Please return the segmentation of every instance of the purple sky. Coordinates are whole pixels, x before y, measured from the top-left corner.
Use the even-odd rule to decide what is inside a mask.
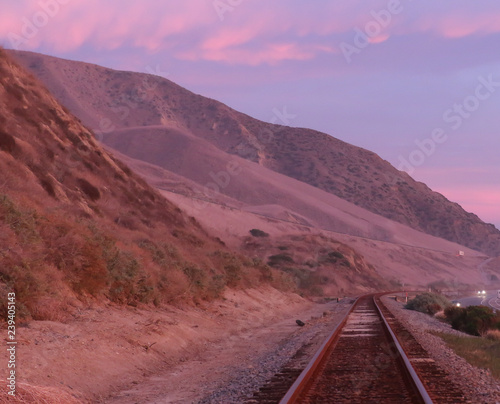
[[[472,1],[456,0],[314,0],[182,0],[144,1],[52,0],[30,1],[3,2],[0,17],[0,42],[6,47],[39,52],[98,64],[118,69],[158,73],[195,92],[222,101],[232,107],[262,120],[321,130],[348,142],[374,151],[397,167],[411,172],[412,176],[500,228],[500,138],[497,133],[500,121],[500,2],[493,0]]]

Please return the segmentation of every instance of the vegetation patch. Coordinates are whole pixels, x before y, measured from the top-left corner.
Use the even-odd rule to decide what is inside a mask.
[[[298,268],[294,267],[289,268],[284,268],[283,271],[291,275],[295,281],[298,288],[305,292],[309,295],[316,296],[323,296],[323,291],[321,285],[328,284],[329,278],[320,276],[316,273],[307,269]]]
[[[281,253],[279,254],[273,255],[268,258],[268,265],[275,267],[283,264],[287,264],[294,263],[293,259],[289,254],[285,253]]]
[[[269,234],[261,230],[257,229],[251,229],[250,232],[251,235],[255,237],[269,237]]]
[[[485,335],[489,330],[494,329],[500,330],[500,314],[494,312],[491,308],[484,306],[469,306],[464,308],[452,306],[445,309],[445,314],[447,321],[451,324],[454,329],[462,331],[469,334],[478,336],[481,335]]]
[[[182,269],[190,281],[192,286],[198,289],[204,289],[206,285],[206,279],[207,277],[205,271],[195,265],[189,264]]]
[[[427,292],[417,296],[406,304],[405,308],[413,310],[432,315],[451,306],[452,304],[447,298],[439,294]]]
[[[328,252],[326,255],[323,255],[319,257],[319,263],[334,264],[344,266],[348,268],[351,268],[351,264],[347,258],[339,251],[336,250]]]
[[[211,256],[216,257],[219,265],[223,268],[225,280],[228,286],[235,287],[243,277],[243,267],[244,265],[241,259],[237,256],[231,253],[219,250],[212,253],[211,252]],[[253,263],[249,262],[247,266],[252,267]]]
[[[6,195],[0,195],[0,220],[4,221],[24,242],[31,241],[36,241],[39,237],[37,226],[39,219],[36,211],[23,209],[15,203]]]
[[[170,266],[175,265],[175,262],[180,260],[180,256],[178,251],[175,246],[168,243],[162,243],[158,245],[148,239],[144,239],[137,242],[139,247],[150,252],[152,260],[157,264],[164,269]]]
[[[463,358],[472,365],[481,368],[489,369],[495,378],[500,379],[500,341],[496,340],[491,340],[484,338],[455,336],[447,333],[434,333],[438,336],[443,339],[446,343],[455,353]]]
[[[184,240],[191,244],[193,246],[197,247],[201,247],[204,245],[204,241],[199,238],[193,234],[192,234],[180,229],[175,229],[172,231],[172,235],[177,238]]]

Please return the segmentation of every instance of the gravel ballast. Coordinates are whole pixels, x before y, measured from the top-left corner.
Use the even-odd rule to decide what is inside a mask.
[[[386,296],[382,299],[386,306],[394,315],[411,333],[442,369],[446,371],[457,385],[462,389],[468,400],[472,403],[500,403],[500,381],[494,378],[488,370],[475,367],[471,365],[464,359],[453,352],[441,338],[431,333],[448,333],[454,335],[465,337],[471,337],[471,336],[456,330],[452,329],[450,325],[424,313],[405,309],[402,303],[396,301],[392,298]]]
[[[196,403],[200,404],[221,403],[243,403],[247,401],[278,372],[283,366],[287,365],[292,357],[300,350],[300,359],[294,361],[294,366],[305,367],[331,332],[344,317],[351,306],[352,300],[347,299],[339,303],[332,303],[326,306],[322,317],[308,319],[303,327],[297,326],[297,330],[279,343],[272,351],[260,352],[255,352],[242,359],[245,367],[237,367],[232,371],[230,380],[225,380],[218,385],[204,386],[204,390],[212,391]]]

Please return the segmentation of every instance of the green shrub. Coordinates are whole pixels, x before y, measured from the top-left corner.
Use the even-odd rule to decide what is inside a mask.
[[[205,272],[197,266],[192,264],[188,263],[182,270],[187,277],[190,281],[191,285],[198,289],[202,289],[206,287],[206,279],[207,277]]]
[[[180,259],[180,255],[176,248],[172,245],[168,243],[163,243],[158,245],[149,240],[141,240],[137,242],[139,247],[150,252],[152,260],[158,265],[163,268],[167,269],[172,266],[175,266]]]
[[[249,265],[257,269],[260,273],[261,281],[266,282],[272,282],[273,280],[273,274],[270,267],[267,265],[261,260],[257,258],[253,258]]]
[[[217,250],[216,251],[209,253],[208,256],[213,258],[213,262],[218,268],[222,267],[224,270],[224,276],[227,286],[234,287],[238,285],[240,281],[243,277],[243,269],[244,265],[252,266],[254,264],[251,262],[247,262],[245,265],[243,262],[237,255],[225,251]]]
[[[496,328],[500,330],[500,314],[496,314],[491,308],[483,306],[470,306],[465,308],[455,307],[450,307],[445,310],[445,315],[447,320],[452,326],[452,328],[477,336],[485,334],[488,330]]]
[[[236,286],[241,279],[241,272],[242,274],[241,264],[235,260],[231,262],[224,266],[224,269],[226,274],[227,280],[227,284],[232,287]]]
[[[72,281],[72,286],[74,290],[80,294],[84,292],[96,297],[103,292],[106,288],[108,274],[105,260],[102,255],[102,251],[99,245],[93,240],[88,239],[78,252],[78,258],[75,262],[75,267],[67,268],[67,275]]]
[[[451,306],[447,308],[446,308],[444,312],[446,320],[451,324],[454,329],[458,329],[458,326],[462,320],[461,319],[465,314],[465,308],[463,308],[455,306]]]
[[[405,307],[408,309],[413,310],[432,315],[439,311],[451,306],[451,302],[445,297],[439,294],[426,292],[420,295],[418,295],[413,299],[409,301]]]
[[[210,295],[208,296],[211,298],[220,298],[222,295],[225,289],[227,282],[225,276],[220,274],[215,274],[217,275],[213,275],[210,281],[208,291]]]
[[[140,267],[139,262],[135,259],[131,253],[121,251],[115,247],[113,254],[109,256],[106,262],[107,266],[109,281],[109,297],[111,301],[129,304],[136,300],[142,301],[147,300],[146,295],[151,293],[150,286],[144,278],[140,284],[136,287],[136,277],[138,276]]]
[[[351,264],[345,256],[340,251],[334,250],[335,251],[331,251],[326,255],[324,255],[319,258],[319,262],[325,264],[323,263],[334,264],[338,264],[345,267],[350,268]]]
[[[320,276],[316,272],[301,268],[293,267],[288,267],[283,269],[283,271],[291,275],[295,281],[296,284],[299,289],[305,291],[308,295],[322,296],[323,292],[322,288],[320,286],[328,283],[328,278]]]

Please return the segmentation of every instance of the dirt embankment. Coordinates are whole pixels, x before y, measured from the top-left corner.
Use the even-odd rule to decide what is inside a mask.
[[[293,294],[285,294],[269,287],[243,291],[227,291],[222,301],[213,302],[199,308],[173,308],[161,310],[142,308],[121,308],[115,305],[84,308],[68,323],[34,321],[18,327],[17,386],[18,402],[33,402],[32,397],[45,397],[52,403],[56,396],[68,403],[71,397],[80,402],[138,402],[150,402],[161,397],[166,402],[186,402],[204,397],[238,370],[256,365],[254,359],[278,348],[284,340],[297,337],[301,333],[307,332],[308,327],[299,328],[294,322],[298,317],[307,322],[314,316],[319,318],[333,306],[342,307],[335,302],[328,305],[311,303]]]

